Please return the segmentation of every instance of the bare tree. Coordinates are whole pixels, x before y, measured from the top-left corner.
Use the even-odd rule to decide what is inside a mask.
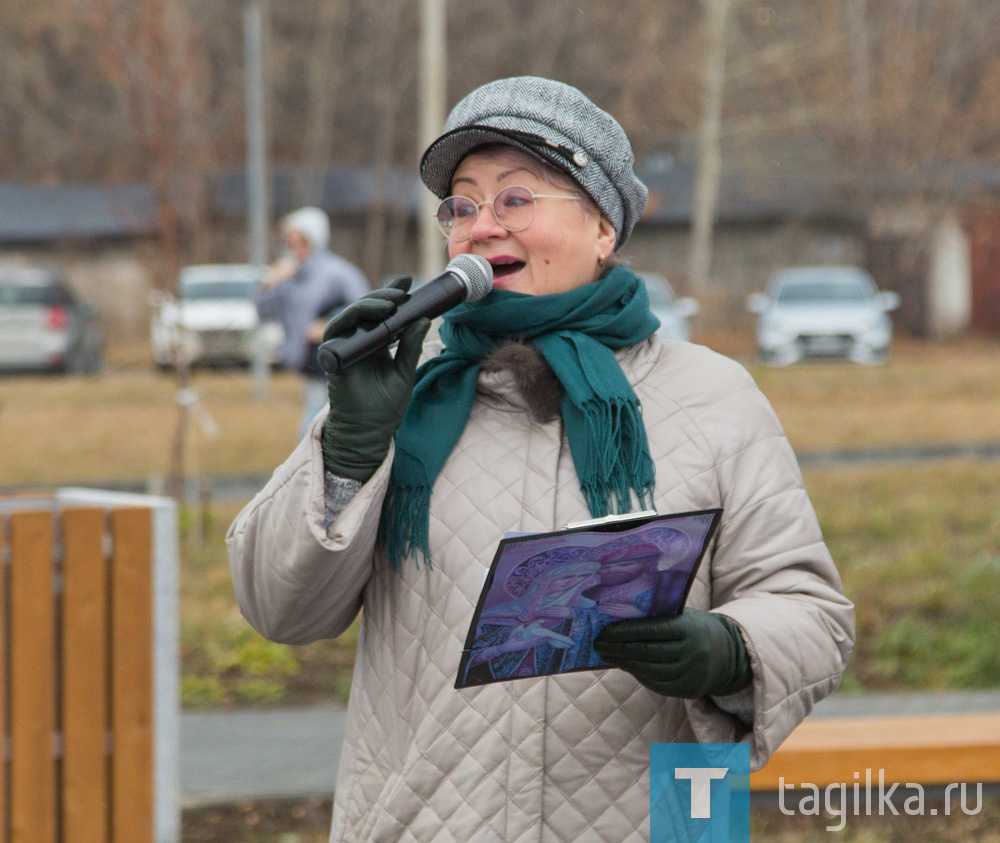
[[[922,190],[942,190],[943,177],[930,164],[998,157],[1000,143],[1000,62],[993,43],[1000,28],[1000,6],[993,0],[813,0],[674,0],[620,0],[612,5],[598,0],[509,1],[448,5],[448,106],[474,86],[503,75],[523,73],[552,76],[579,86],[622,121],[640,157],[651,152],[685,153],[702,125],[703,151],[717,143],[718,157],[706,156],[692,234],[692,280],[710,275],[711,183],[730,168],[763,179],[774,173],[828,174],[831,181],[852,182],[858,201],[875,203],[888,187],[875,174],[895,172]],[[49,183],[146,178],[157,194],[165,233],[165,267],[196,245],[195,236],[211,219],[198,197],[204,171],[243,168],[242,63],[238,18],[229,3],[201,3],[193,15],[190,0],[63,0],[42,4],[10,0],[0,5],[0,176]],[[420,34],[413,4],[375,0],[287,1],[271,5],[268,90],[273,163],[308,166],[303,189],[315,190],[318,173],[332,163],[373,167],[377,193],[391,190],[390,167],[416,173],[416,48]],[[356,255],[376,273],[408,223],[377,198]],[[730,3],[724,53],[710,50],[703,23],[708,10]],[[709,60],[726,71],[710,78],[725,89],[713,110],[704,109]]]
[[[337,121],[337,97],[342,88],[343,71],[347,49],[347,33],[346,18],[348,7],[348,0],[330,0],[316,5],[315,38],[307,66],[306,94],[309,105],[302,137],[301,159],[305,166],[305,183],[301,197],[304,203],[315,204],[321,200],[318,184],[328,162],[337,158],[335,149],[331,143],[330,127]]]
[[[88,23],[102,47],[105,70],[123,97],[123,106],[138,146],[148,167],[147,178],[154,195],[162,242],[162,263],[155,275],[162,289],[172,289],[183,261],[182,234],[196,230],[201,208],[205,156],[198,130],[199,118],[204,114],[204,98],[198,82],[204,75],[203,57],[185,4],[164,0],[145,0],[140,3],[120,3],[113,0],[92,0]]]
[[[718,197],[722,161],[721,142],[720,144],[725,73],[727,30],[731,0],[704,0],[705,12],[705,48],[703,111],[699,122],[698,141],[698,164],[693,201],[692,234],[689,269],[689,279],[692,292],[704,297],[708,283],[712,246],[712,236]]]

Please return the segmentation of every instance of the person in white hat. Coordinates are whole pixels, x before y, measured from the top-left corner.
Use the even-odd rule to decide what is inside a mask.
[[[304,435],[308,425],[327,402],[326,378],[315,357],[324,324],[339,310],[370,292],[369,284],[358,268],[329,250],[330,227],[327,213],[316,206],[305,206],[288,214],[280,223],[285,253],[270,266],[255,298],[260,319],[276,319],[283,325],[284,337],[279,352],[283,367],[301,373],[303,378],[303,410],[298,434]]]
[[[651,832],[651,744],[742,744],[752,769],[760,767],[817,702],[836,688],[855,638],[853,611],[825,545],[793,452],[772,409],[742,365],[698,345],[659,341],[643,284],[619,256],[645,206],[648,191],[634,173],[632,148],[620,124],[577,89],[553,80],[519,76],[489,83],[463,97],[422,159],[420,176],[441,201],[437,214],[450,256],[479,255],[493,266],[493,291],[444,313],[439,339],[423,345],[428,320],[410,325],[395,350],[376,353],[329,378],[330,409],[230,528],[228,543],[237,600],[251,625],[272,640],[298,644],[341,635],[360,614],[360,637],[335,797],[332,841],[649,841]],[[508,533],[546,533],[583,519],[646,509],[668,514],[722,509],[721,521],[680,614],[609,622],[595,639],[603,665],[541,677],[503,669],[521,656],[498,636],[488,655],[499,660],[482,684],[466,686],[456,679],[481,592],[499,541]],[[386,319],[407,295],[406,277],[364,297],[334,318],[323,335],[328,339]],[[575,634],[575,628],[548,616],[536,622],[534,640]]]

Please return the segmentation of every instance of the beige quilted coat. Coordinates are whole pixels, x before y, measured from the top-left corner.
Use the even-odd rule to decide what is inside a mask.
[[[453,688],[462,647],[494,548],[504,531],[548,531],[588,516],[560,422],[532,423],[507,371],[482,375],[470,420],[434,487],[430,523],[431,568],[408,563],[396,574],[372,551],[392,454],[331,526],[324,532],[324,485],[318,423],[235,522],[229,533],[229,550],[238,604],[251,624],[269,639],[295,644],[340,635],[364,606],[343,754],[336,783],[333,841],[629,841],[649,839],[649,745],[653,742],[748,742],[759,767],[820,699],[835,689],[853,642],[853,612],[822,538],[791,449],[769,404],[741,366],[700,346],[651,340],[617,354],[641,401],[656,473],[656,508],[662,513],[720,506],[725,509],[717,540],[690,593],[689,605],[725,613],[742,627],[752,660],[754,717],[750,728],[706,698],[690,701],[656,695],[620,669],[574,673],[554,678],[521,679],[461,690]]]

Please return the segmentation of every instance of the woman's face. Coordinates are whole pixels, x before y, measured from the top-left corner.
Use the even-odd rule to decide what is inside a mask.
[[[546,588],[546,594],[551,597],[557,597],[580,587],[590,580],[593,574],[587,573],[581,573],[561,577],[552,581]]]
[[[284,238],[286,250],[296,261],[303,262],[310,256],[311,248],[309,242],[302,233],[294,229],[290,229],[285,232]]]
[[[490,150],[472,153],[461,162],[452,179],[452,194],[467,197],[477,203],[484,202],[469,239],[448,244],[449,255],[474,254],[486,258],[493,267],[495,288],[533,295],[541,295],[564,292],[596,280],[602,271],[599,261],[613,252],[616,237],[612,225],[586,201],[538,199],[535,219],[527,229],[517,232],[508,231],[496,221],[491,202],[502,189],[517,185],[528,187],[536,194],[576,196],[572,191],[539,177],[539,168],[526,161],[516,151]]]

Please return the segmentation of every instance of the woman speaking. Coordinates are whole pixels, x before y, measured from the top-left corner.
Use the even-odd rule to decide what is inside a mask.
[[[648,191],[634,173],[632,148],[620,125],[576,88],[543,78],[517,77],[487,83],[460,100],[420,163],[421,179],[441,200],[437,215],[450,256],[479,255],[493,266],[493,292],[446,312],[438,340],[424,344],[428,320],[410,324],[396,348],[369,356],[329,379],[329,410],[234,523],[228,539],[235,593],[244,616],[271,640],[299,645],[341,634],[361,611],[361,631],[335,797],[332,839],[358,841],[648,840],[650,743],[747,743],[758,768],[839,680],[853,642],[853,611],[823,540],[792,450],[768,402],[742,366],[701,346],[659,341],[642,282],[618,257],[645,205]],[[585,518],[654,508],[661,513],[722,508],[721,523],[680,615],[619,621],[606,627],[594,645],[609,668],[454,688],[464,641],[497,544],[507,531],[546,532]],[[326,327],[327,340],[381,322],[406,298],[410,279],[402,278],[347,307]]]

